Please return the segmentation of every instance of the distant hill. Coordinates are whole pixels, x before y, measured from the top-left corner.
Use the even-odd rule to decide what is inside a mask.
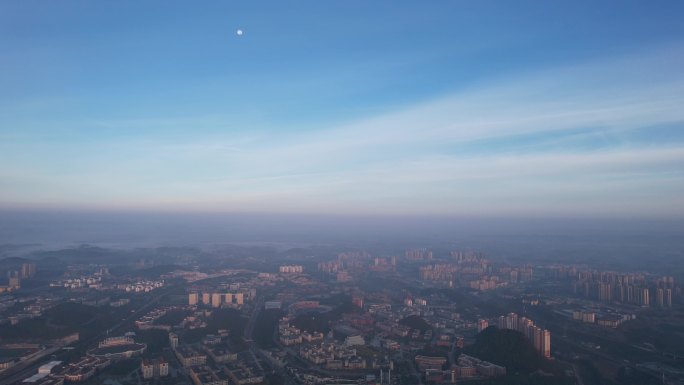
[[[542,364],[542,358],[528,339],[521,333],[513,330],[505,329],[499,329],[494,326],[490,326],[477,335],[475,344],[467,347],[464,352],[469,355],[503,366],[507,368],[508,373],[513,374],[517,373],[528,374],[539,369]]]
[[[125,259],[130,258],[127,252],[112,250],[94,246],[82,245],[75,248],[69,248],[58,250],[40,251],[33,254],[36,259],[41,259],[54,258],[71,263],[98,263],[115,261],[120,263]]]
[[[291,258],[295,257],[299,257],[299,258],[311,255],[311,250],[304,248],[299,247],[297,248],[292,248],[285,251],[284,254],[285,254]]]
[[[20,266],[24,263],[31,262],[31,260],[23,258],[17,257],[6,257],[8,258],[4,258],[0,259],[0,267],[5,267]]]
[[[5,281],[7,274],[7,272],[15,270],[19,271],[23,263],[31,262],[30,260],[18,257],[8,257],[0,259],[0,282]]]
[[[42,245],[36,243],[16,244],[4,243],[6,244],[0,244],[0,257],[10,257],[15,256],[24,255],[34,249]]]
[[[48,257],[44,257],[41,259],[39,261],[41,265],[54,265],[63,264],[61,260],[58,258],[54,256],[46,256]]]
[[[184,266],[172,264],[166,264],[164,265],[159,265],[135,271],[135,275],[152,279],[156,278],[163,274],[169,273],[178,270],[188,270],[189,268]],[[130,269],[126,272],[130,275]]]

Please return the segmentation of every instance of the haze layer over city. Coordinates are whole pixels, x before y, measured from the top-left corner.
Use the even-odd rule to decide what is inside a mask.
[[[0,3],[0,385],[126,384],[263,385],[562,384],[684,384],[684,152],[684,6],[681,2],[403,1],[71,1],[49,2],[8,0]]]

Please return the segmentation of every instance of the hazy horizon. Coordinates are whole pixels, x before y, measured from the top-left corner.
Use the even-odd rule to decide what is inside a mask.
[[[631,220],[608,218],[599,219],[505,218],[468,218],[415,216],[369,217],[318,215],[250,214],[207,214],[92,212],[50,212],[2,211],[0,217],[0,257],[30,255],[34,250],[61,249],[87,245],[125,249],[164,247],[195,247],[200,249],[236,245],[267,246],[282,249],[322,245],[373,250],[378,255],[402,254],[406,248],[424,247],[445,253],[451,250],[471,250],[481,252],[494,259],[590,264],[623,269],[629,266],[662,271],[684,255],[684,220]]]

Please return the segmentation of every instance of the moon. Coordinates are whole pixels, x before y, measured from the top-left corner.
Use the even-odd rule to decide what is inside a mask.
[[[241,29],[237,29],[236,31],[236,35],[238,36],[242,36],[243,34],[243,30]]]

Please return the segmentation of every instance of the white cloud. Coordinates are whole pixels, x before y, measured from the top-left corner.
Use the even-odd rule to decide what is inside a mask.
[[[492,152],[461,154],[448,148],[465,147],[476,140],[558,132],[580,128],[608,130],[618,135],[625,130],[675,122],[684,122],[684,100],[683,57],[676,51],[659,52],[637,59],[630,57],[533,74],[497,84],[489,84],[389,114],[337,127],[296,133],[270,130],[228,135],[198,134],[192,128],[221,125],[221,116],[182,119],[189,134],[167,138],[158,134],[94,143],[78,163],[72,161],[57,180],[50,173],[50,166],[38,162],[19,179],[15,176],[0,197],[4,202],[53,200],[71,204],[103,204],[227,210],[364,212],[492,213],[496,212],[684,214],[681,193],[684,189],[684,148],[675,143],[665,147],[647,148],[637,141],[600,150],[581,150],[574,148],[554,152],[522,151],[516,154]],[[178,121],[157,120],[152,118],[106,123],[110,128],[132,125],[178,125]],[[557,138],[555,145],[562,145],[564,138]]]

